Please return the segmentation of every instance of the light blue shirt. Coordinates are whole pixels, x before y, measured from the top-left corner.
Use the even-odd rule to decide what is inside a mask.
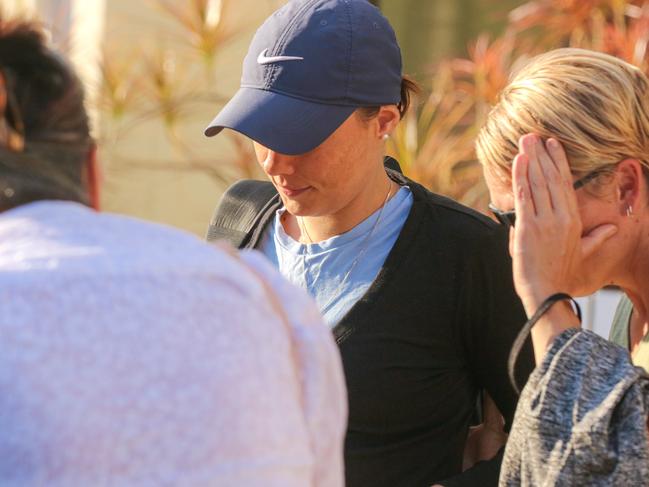
[[[314,244],[302,244],[287,235],[280,220],[284,208],[278,210],[273,221],[266,232],[260,249],[289,281],[306,290],[315,300],[328,325],[333,328],[366,292],[377,276],[400,233],[412,206],[413,197],[409,188],[405,185],[387,202],[377,226],[380,209],[349,231],[345,233]],[[344,278],[353,265],[354,267],[344,283]],[[368,240],[368,235],[377,224]]]

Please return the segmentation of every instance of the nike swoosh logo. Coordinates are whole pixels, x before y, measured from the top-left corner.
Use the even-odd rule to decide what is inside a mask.
[[[260,53],[257,59],[258,64],[262,65],[280,62],[291,61],[301,61],[305,59],[303,57],[291,56],[279,56],[267,57],[266,54],[269,51],[266,49]]]

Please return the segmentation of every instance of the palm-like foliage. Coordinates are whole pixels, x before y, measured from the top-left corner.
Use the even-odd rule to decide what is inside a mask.
[[[153,47],[134,48],[127,56],[106,52],[101,66],[102,86],[99,107],[105,117],[102,129],[102,139],[111,143],[103,146],[112,168],[123,169],[134,167],[174,171],[201,171],[219,183],[225,184],[239,177],[250,177],[258,175],[249,144],[243,142],[241,136],[229,134],[227,138],[233,150],[233,160],[215,159],[212,154],[201,153],[192,137],[201,132],[197,129],[189,136],[185,126],[199,120],[204,124],[206,115],[200,108],[208,106],[211,115],[227,98],[218,92],[215,64],[216,56],[245,28],[230,18],[238,0],[189,0],[185,2],[170,0],[149,0],[150,4],[179,27],[177,37],[170,44],[172,49],[161,43]],[[121,152],[119,141],[145,122],[160,123],[165,137],[163,142],[171,148],[171,159],[148,161],[135,158]],[[270,11],[275,5],[271,2],[262,6]]]
[[[233,39],[239,32],[232,22],[228,22],[230,11],[236,3],[236,0],[189,0],[185,2],[179,2],[175,0],[156,0],[152,3],[164,12],[180,26],[185,34],[181,41],[189,45],[199,53],[207,69],[206,73],[213,73],[212,69],[216,56],[223,46]]]
[[[510,12],[504,34],[493,40],[481,35],[470,47],[468,57],[443,61],[438,67],[424,99],[416,111],[408,116],[396,133],[390,148],[391,153],[402,160],[406,172],[435,191],[449,195],[479,209],[484,209],[487,199],[479,165],[475,159],[474,146],[475,137],[489,110],[506,84],[511,72],[533,55],[554,48],[568,46],[587,48],[605,52],[618,56],[648,71],[649,15],[649,0],[532,0]]]

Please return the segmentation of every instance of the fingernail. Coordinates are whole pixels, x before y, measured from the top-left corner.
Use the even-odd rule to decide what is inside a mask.
[[[525,135],[523,136],[521,136],[518,141],[518,147],[520,148],[524,148],[524,145],[526,137]]]
[[[530,149],[532,148],[535,141],[533,136],[526,136],[523,140],[523,147],[526,149]]]

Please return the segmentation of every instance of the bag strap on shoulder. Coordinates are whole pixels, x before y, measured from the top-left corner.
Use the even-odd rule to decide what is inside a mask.
[[[241,180],[232,185],[222,196],[216,208],[208,229],[206,239],[209,243],[218,240],[225,240],[238,249],[244,244],[248,236],[253,229],[258,218],[273,201],[278,194],[274,186],[269,181],[247,180]]]

